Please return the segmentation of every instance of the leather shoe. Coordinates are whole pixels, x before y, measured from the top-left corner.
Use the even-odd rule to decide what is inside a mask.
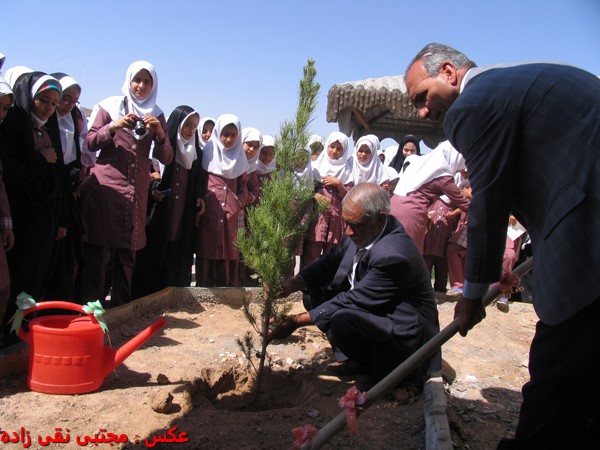
[[[363,374],[367,373],[367,369],[362,366],[354,361],[350,360],[345,361],[337,362],[331,364],[327,367],[327,371],[332,374],[338,376],[349,376]]]

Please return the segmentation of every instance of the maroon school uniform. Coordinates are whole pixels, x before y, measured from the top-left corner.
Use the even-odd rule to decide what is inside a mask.
[[[342,200],[353,185],[349,184],[339,189],[336,187],[323,187],[319,192],[327,198],[330,202],[327,208],[323,213],[319,214],[318,220],[308,228],[303,250],[303,267],[309,264],[313,261],[318,258],[321,253],[329,251],[333,246],[337,245],[341,242],[344,231],[344,226],[342,218]]]
[[[409,193],[405,196],[395,195],[391,197],[391,214],[399,220],[409,235],[415,242],[420,251],[423,252],[424,246],[425,236],[427,232],[429,221],[428,211],[430,206],[437,197],[444,194],[448,197],[454,205],[464,211],[468,210],[469,202],[462,194],[455,182],[453,176],[441,176],[430,181],[424,184],[414,191]]]
[[[110,134],[110,125],[113,120],[118,120],[128,109],[135,112],[135,99],[131,93],[125,97],[113,97],[106,99],[97,106],[98,110],[86,138],[86,142],[91,152],[101,150],[81,199],[81,218],[83,234],[85,264],[82,275],[82,296],[84,301],[105,299],[108,277],[112,283],[111,307],[129,302],[132,298],[131,280],[135,264],[135,252],[146,245],[146,235],[145,231],[149,188],[151,179],[148,167],[149,158],[154,157],[164,164],[170,163],[173,157],[173,149],[167,137],[167,127],[164,115],[156,105],[150,110],[159,121],[165,135],[164,142],[159,143],[154,132],[149,128],[139,140],[134,137],[131,130],[120,128]],[[135,62],[128,69],[127,80],[143,69],[153,73],[153,67],[145,62]],[[107,261],[112,261],[112,269],[109,275]],[[153,91],[149,97],[153,100],[157,94]],[[142,116],[141,112],[137,112],[138,117]]]
[[[116,248],[138,250],[146,245],[145,231],[148,194],[148,188],[151,180],[148,168],[148,161],[154,134],[150,133],[139,141],[123,129],[118,129],[112,137],[109,131],[110,115],[101,108],[88,133],[87,140],[88,147],[92,150],[101,150],[95,165],[91,170],[91,177],[82,199],[81,210],[84,242]],[[170,142],[166,139],[162,144],[155,143],[154,156],[164,164],[170,163],[173,153]],[[159,118],[163,129],[167,129],[163,114]]]
[[[247,199],[247,174],[244,173],[236,178],[228,179],[209,172],[207,193],[204,199],[206,211],[201,220],[199,235],[199,243],[196,256],[196,273],[197,285],[206,286],[232,286],[237,284],[237,263],[239,259],[239,252],[235,245],[235,241],[239,227],[239,221],[242,210],[242,204],[241,199]]]

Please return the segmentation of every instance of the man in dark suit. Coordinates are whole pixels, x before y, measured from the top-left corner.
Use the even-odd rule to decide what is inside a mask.
[[[390,205],[388,192],[373,183],[361,183],[351,189],[343,200],[342,217],[346,225],[345,236],[339,245],[283,283],[282,297],[298,290],[310,289],[311,295],[309,312],[287,317],[277,324],[271,332],[271,339],[284,339],[299,327],[313,324],[326,333],[332,345],[368,372],[370,376],[362,389],[369,388],[406,359],[439,330],[438,318],[429,273],[415,244],[398,221],[389,215]],[[426,374],[441,369],[441,359],[439,353],[420,369],[412,380],[418,385],[423,382]]]
[[[592,379],[600,370],[600,283],[597,278],[600,267],[600,78],[572,66],[540,63],[494,66],[479,68],[462,53],[442,44],[428,44],[409,64],[405,78],[408,93],[421,118],[443,122],[447,137],[465,157],[474,197],[469,210],[467,267],[463,296],[456,305],[455,316],[460,322],[462,336],[485,316],[481,301],[489,283],[499,280],[508,217],[511,211],[530,233],[535,261],[533,300],[539,319],[530,352],[530,380],[523,388],[523,402],[515,439],[502,441],[498,448],[600,448],[600,385]]]

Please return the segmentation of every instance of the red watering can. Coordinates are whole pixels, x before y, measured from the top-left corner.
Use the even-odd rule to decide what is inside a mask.
[[[160,318],[118,349],[104,345],[104,332],[93,313],[87,313],[81,305],[63,301],[38,302],[34,307],[24,310],[24,316],[32,312],[47,309],[64,309],[85,314],[85,316],[67,315],[55,315],[43,316],[32,319],[29,324],[29,332],[19,328],[18,336],[29,344],[29,360],[28,387],[34,391],[53,394],[78,394],[92,392],[101,386],[105,377],[166,324],[166,319]]]

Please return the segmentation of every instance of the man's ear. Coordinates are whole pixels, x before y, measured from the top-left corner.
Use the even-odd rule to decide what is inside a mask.
[[[440,75],[449,82],[452,86],[456,86],[458,83],[458,74],[456,68],[453,63],[447,61],[441,64],[440,71]]]

